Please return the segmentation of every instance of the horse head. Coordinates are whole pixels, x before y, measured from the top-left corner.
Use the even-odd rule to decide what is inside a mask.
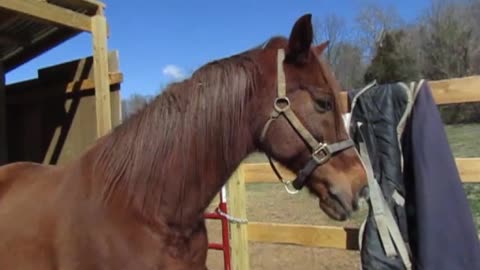
[[[321,58],[321,54],[328,47],[328,41],[316,46],[312,44],[313,34],[311,15],[307,14],[297,20],[288,38],[273,38],[265,44],[258,53],[257,57],[261,70],[263,85],[257,89],[255,107],[258,112],[252,122],[254,126],[257,147],[271,157],[286,167],[297,173],[297,178],[292,182],[294,188],[298,190],[305,186],[319,198],[319,205],[327,215],[336,220],[345,220],[351,212],[358,208],[357,200],[365,193],[367,182],[366,174],[360,158],[343,122],[339,95],[340,89],[331,72]]]

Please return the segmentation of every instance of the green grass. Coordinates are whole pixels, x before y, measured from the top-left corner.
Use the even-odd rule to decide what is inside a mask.
[[[444,127],[445,128],[452,151],[455,157],[480,157],[480,145],[479,141],[480,129],[480,123],[476,124],[452,125]],[[480,231],[480,184],[474,183],[464,184],[464,188],[466,192],[467,196],[478,231]]]
[[[450,146],[455,157],[480,157],[480,141],[479,143],[480,135],[480,123],[476,124],[450,125],[445,127]]]
[[[477,229],[480,233],[480,184],[464,184],[464,186],[467,196],[472,212],[477,228]]]

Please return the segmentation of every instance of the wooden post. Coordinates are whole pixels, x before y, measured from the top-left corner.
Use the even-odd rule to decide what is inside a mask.
[[[7,120],[6,115],[6,104],[7,106],[6,97],[6,90],[5,75],[3,65],[0,61],[0,165],[5,165],[8,161],[7,134],[6,127],[7,129],[6,120]]]
[[[340,108],[341,113],[344,114],[350,112],[350,106],[349,101],[348,92],[344,91],[342,92],[340,92],[338,96],[340,99],[339,103],[341,107]]]
[[[96,15],[92,17],[92,27],[94,66],[94,76],[95,86],[96,106],[97,128],[97,136],[100,137],[108,133],[112,129],[110,95],[108,63],[107,50],[107,25],[106,18],[101,15]]]
[[[230,223],[231,237],[232,270],[249,270],[249,257],[247,224]],[[243,165],[240,165],[236,172],[233,174],[228,183],[228,196],[229,211],[232,216],[242,219],[247,219],[246,208],[246,201],[245,178],[243,169]]]

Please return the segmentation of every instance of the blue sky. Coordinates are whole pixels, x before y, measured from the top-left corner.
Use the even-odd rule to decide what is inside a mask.
[[[106,0],[107,7],[106,12],[111,34],[108,43],[109,50],[118,50],[120,57],[120,68],[124,75],[124,81],[122,85],[122,97],[127,97],[134,93],[150,95],[158,93],[160,89],[176,77],[188,74],[207,62],[243,51],[259,44],[274,35],[288,35],[295,20],[307,12],[318,18],[333,13],[344,18],[348,22],[352,22],[358,9],[368,0],[274,0],[264,1],[256,0],[228,1],[224,0],[192,1],[156,0],[120,1]],[[91,35],[86,33],[72,39],[13,71],[7,74],[7,83],[36,77],[36,71],[40,68],[91,55]],[[406,20],[414,19],[428,4],[428,0],[378,0],[382,5],[396,7],[401,16]]]

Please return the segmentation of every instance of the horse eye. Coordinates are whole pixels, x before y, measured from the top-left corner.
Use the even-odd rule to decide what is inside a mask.
[[[315,109],[320,112],[322,113],[333,110],[332,109],[332,103],[330,100],[322,99],[316,99],[315,102]]]

